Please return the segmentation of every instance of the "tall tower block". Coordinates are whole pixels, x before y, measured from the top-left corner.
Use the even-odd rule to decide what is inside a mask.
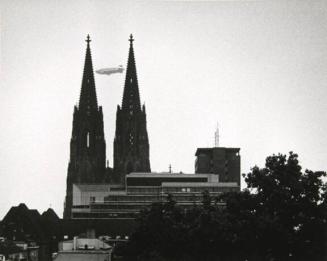
[[[149,149],[149,144],[146,123],[146,112],[144,104],[141,109],[140,99],[134,54],[133,45],[134,40],[132,35],[130,35],[130,44],[123,97],[122,102],[122,106],[117,105],[116,124],[116,129],[114,141],[114,171],[118,178],[119,182],[124,182],[125,175],[132,172],[150,172]]]
[[[72,134],[70,145],[70,160],[68,165],[67,184],[64,213],[64,218],[71,218],[72,196],[72,183],[104,183],[106,167],[106,145],[104,136],[103,119],[102,107],[98,106],[96,92],[92,61],[90,46],[91,41],[89,35],[88,35],[86,40],[87,44],[84,68],[81,90],[80,94],[79,105],[74,107]]]

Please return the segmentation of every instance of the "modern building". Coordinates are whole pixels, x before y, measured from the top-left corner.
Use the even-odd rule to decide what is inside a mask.
[[[170,194],[178,205],[187,208],[196,204],[200,204],[202,200],[202,193],[207,190],[213,198],[217,198],[218,195],[224,192],[235,191],[239,191],[239,185],[235,182],[219,182],[219,176],[215,174],[185,174],[163,173],[130,173],[125,176],[125,186],[120,186],[108,184],[95,185],[93,184],[74,184],[73,191],[73,196],[72,219],[134,219],[140,211],[155,202],[165,202]]]
[[[219,180],[222,182],[235,182],[240,186],[240,175],[241,177],[240,170],[240,148],[213,147],[215,148],[198,148],[195,154],[196,158],[195,165],[195,173],[199,174],[204,173],[210,173],[219,175]]]
[[[98,239],[94,238],[82,238],[74,237],[73,240],[69,240],[65,241],[59,243],[59,249],[58,253],[55,253],[53,257],[53,261],[111,261],[112,247],[104,242]]]

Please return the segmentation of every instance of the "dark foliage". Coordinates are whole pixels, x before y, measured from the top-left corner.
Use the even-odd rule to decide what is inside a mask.
[[[264,168],[254,167],[251,172],[244,176],[248,189],[238,193],[227,193],[212,201],[208,192],[204,192],[201,205],[185,209],[178,207],[172,196],[168,196],[167,202],[153,204],[151,208],[142,212],[138,221],[139,225],[137,230],[131,237],[123,252],[126,260],[220,260],[224,261],[253,260],[274,260],[278,261],[291,260],[325,260],[326,238],[327,197],[326,188],[322,178],[326,176],[325,172],[301,171],[297,155],[291,152],[288,156],[279,154],[268,157]],[[225,208],[215,203],[220,201],[226,202]]]

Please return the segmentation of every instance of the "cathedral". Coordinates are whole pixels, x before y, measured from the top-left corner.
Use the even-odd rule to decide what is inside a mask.
[[[240,161],[239,148],[226,148],[222,147],[208,148],[200,148],[196,151],[195,172],[190,174],[165,172],[151,172],[149,156],[149,144],[145,105],[141,105],[133,44],[134,38],[130,34],[129,43],[129,50],[123,94],[122,99],[122,104],[117,106],[116,119],[116,127],[113,148],[114,161],[112,169],[106,163],[106,144],[105,139],[102,107],[98,106],[90,45],[90,36],[86,38],[87,43],[83,76],[78,107],[74,106],[72,133],[70,144],[70,158],[68,166],[67,183],[64,212],[64,219],[75,223],[92,221],[93,226],[99,225],[103,231],[103,222],[120,222],[120,225],[110,225],[110,229],[127,229],[129,233],[135,219],[142,210],[155,202],[164,202],[170,194],[178,204],[185,209],[202,203],[202,192],[207,191],[213,197],[217,197],[220,193],[240,190]]]
[[[107,183],[116,184],[124,184],[125,180],[125,175],[135,171],[140,172],[150,172],[149,145],[146,123],[146,116],[145,105],[141,106],[137,77],[133,46],[133,37],[131,34],[129,40],[130,44],[125,83],[122,104],[117,106],[116,130],[114,141],[114,164],[113,169],[106,165],[106,144],[105,140],[102,107],[98,105],[90,45],[91,40],[88,34],[86,41],[87,44],[81,90],[78,106],[74,106],[72,134],[70,145],[70,158],[68,166],[66,195],[65,199],[64,214],[64,218],[70,218],[73,198],[73,184],[103,184]]]

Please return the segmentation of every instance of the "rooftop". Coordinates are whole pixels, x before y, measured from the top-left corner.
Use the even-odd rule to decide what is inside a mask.
[[[134,172],[129,174],[128,175],[127,173],[126,178],[144,177],[153,178],[173,177],[184,178],[197,178],[202,177],[206,178],[213,174],[193,174],[175,173],[167,173],[169,172],[163,173],[159,173],[153,172],[149,173],[143,172]]]
[[[234,152],[239,152],[240,150],[240,148],[228,147],[213,147],[209,148],[197,148],[195,155],[196,156],[197,156],[202,152],[206,153],[210,153],[214,151],[215,150],[224,150]]]
[[[109,192],[110,190],[110,184],[74,184],[76,183],[72,184],[81,190],[84,191],[98,191]]]

